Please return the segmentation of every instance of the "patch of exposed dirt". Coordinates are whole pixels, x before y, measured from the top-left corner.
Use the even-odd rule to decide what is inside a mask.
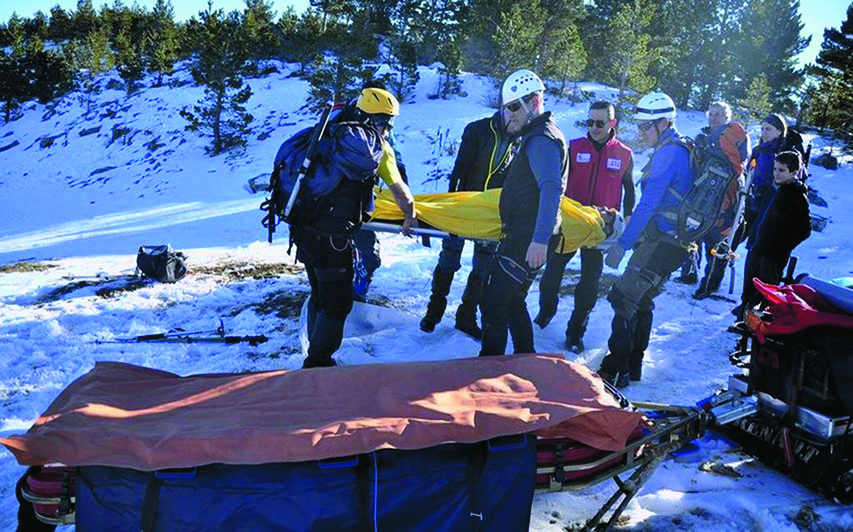
[[[12,263],[13,264],[0,265],[0,273],[14,273],[33,272],[46,271],[57,266],[53,264],[48,264],[35,262],[23,261],[22,262]]]
[[[154,282],[149,279],[140,278],[128,275],[117,278],[98,278],[74,280],[62,286],[56,288],[39,297],[38,303],[48,303],[56,301],[66,295],[84,288],[91,287],[98,287],[95,292],[99,297],[106,298],[110,298],[117,295],[137,290]]]
[[[253,309],[258,315],[266,315],[273,314],[277,317],[283,319],[298,319],[304,302],[310,295],[310,290],[302,290],[290,289],[290,290],[279,292],[258,303],[248,305],[245,308]],[[244,309],[240,309],[237,313],[241,312]]]
[[[266,279],[283,275],[295,275],[305,270],[301,265],[284,263],[265,263],[255,264],[243,261],[224,263],[210,266],[194,266],[190,269],[192,274],[203,274],[220,276],[224,276],[231,280],[253,279],[258,280]]]

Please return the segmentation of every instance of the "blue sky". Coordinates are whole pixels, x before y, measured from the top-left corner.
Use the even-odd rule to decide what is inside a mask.
[[[823,30],[827,27],[839,27],[846,14],[847,7],[851,4],[851,0],[801,0],[801,11],[804,24],[804,35],[812,35],[812,43],[798,59],[802,65],[813,60],[819,52],[823,37]],[[57,4],[69,11],[76,8],[77,0],[29,0],[24,8],[20,0],[0,0],[0,21],[6,22],[15,10],[19,16],[32,16],[38,9],[48,13],[51,8]],[[190,17],[207,8],[207,0],[172,0],[176,18],[181,21]],[[274,7],[279,14],[292,4],[299,14],[308,6],[308,0],[295,0],[291,1],[273,0]],[[236,9],[241,11],[245,5],[244,0],[214,0],[214,8],[229,11]],[[155,0],[136,0],[136,4],[149,7],[154,6]],[[95,0],[94,5],[98,8],[105,4],[112,4],[114,1]],[[125,4],[131,5],[134,0],[125,0]]]

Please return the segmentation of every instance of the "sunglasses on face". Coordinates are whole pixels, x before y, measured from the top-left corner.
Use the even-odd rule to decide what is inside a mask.
[[[390,131],[393,127],[393,119],[391,118],[380,117],[376,117],[371,119],[371,123],[377,128],[381,130],[386,128]]]
[[[645,132],[652,128],[657,122],[656,120],[652,121],[640,122],[637,125],[640,130],[644,132]]]
[[[609,120],[598,120],[588,119],[585,123],[586,127],[591,128],[595,127],[596,128],[602,128],[606,126],[604,125],[609,125]]]
[[[516,100],[502,106],[507,110],[513,113],[519,111],[522,107],[521,100],[524,100],[525,103],[529,103],[532,99],[534,95],[532,94],[521,98],[523,99]]]
[[[511,112],[517,112],[522,106],[521,101],[517,100],[505,105],[504,108]]]

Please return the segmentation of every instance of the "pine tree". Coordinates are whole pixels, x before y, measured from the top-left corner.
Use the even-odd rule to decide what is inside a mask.
[[[71,65],[62,54],[54,50],[46,50],[42,41],[33,38],[27,45],[26,50],[25,63],[26,76],[30,80],[31,96],[36,98],[41,104],[47,104],[73,90],[75,73]]]
[[[304,12],[297,26],[295,34],[288,41],[285,57],[292,57],[299,65],[299,75],[303,77],[308,76],[308,67],[319,60],[322,56],[323,46],[327,26],[322,17],[310,9]]]
[[[199,14],[199,19],[193,18],[188,24],[188,33],[193,39],[194,56],[192,74],[196,83],[205,86],[205,98],[191,109],[183,108],[180,113],[189,123],[185,128],[190,131],[210,132],[212,143],[206,151],[215,156],[230,148],[245,145],[247,135],[251,132],[249,125],[254,118],[244,106],[252,94],[251,88],[242,81],[247,68],[248,52],[239,12],[234,11],[226,17],[222,10],[213,10],[211,0],[207,10]]]
[[[24,20],[24,30],[28,40],[31,39],[37,39],[43,42],[48,38],[49,30],[49,24],[47,16],[43,12],[39,10],[31,18]]]
[[[813,123],[823,128],[828,127],[836,130],[838,134],[845,136],[849,144],[853,144],[853,105],[853,3],[847,9],[846,17],[839,29],[829,28],[824,31],[824,38],[815,66],[811,68],[811,72],[820,79],[819,88],[814,91],[815,97],[808,114]]]
[[[272,3],[267,0],[245,0],[246,8],[243,13],[243,25],[247,36],[248,46],[253,59],[267,59],[275,56],[280,45],[280,41],[275,29],[275,18],[276,14],[272,7]]]
[[[651,37],[647,32],[655,12],[653,5],[647,0],[633,0],[618,9],[608,28],[609,38],[607,45],[609,56],[609,64],[607,70],[607,81],[615,84],[619,89],[618,99],[621,104],[625,99],[625,92],[629,87],[641,94],[650,90],[656,83],[656,79],[650,75],[649,68],[655,57],[654,51],[650,49]]]
[[[542,5],[545,12],[545,19],[538,38],[538,48],[536,64],[536,71],[543,76],[561,83],[559,91],[560,96],[564,95],[567,84],[571,81],[576,81],[585,67],[587,60],[587,55],[577,26],[584,14],[583,2],[579,0],[543,0]]]
[[[435,91],[429,98],[447,98],[461,93],[461,83],[459,76],[462,65],[461,43],[463,36],[463,21],[469,18],[469,12],[465,3],[454,0],[404,0],[399,7],[400,28],[399,33],[407,36],[416,48],[419,61],[428,64],[439,62],[439,81]]]
[[[687,108],[700,76],[701,65],[708,51],[706,43],[712,35],[713,15],[717,0],[670,0],[659,5],[648,31],[652,37],[651,47],[658,52],[654,62],[650,64],[650,74],[659,81],[658,87],[672,97],[678,108]]]
[[[107,28],[103,27],[92,32],[82,41],[72,40],[67,49],[70,61],[75,69],[79,72],[78,81],[82,92],[81,99],[86,105],[86,115],[92,114],[95,97],[101,92],[102,88],[99,83],[99,76],[111,70],[114,64],[114,58],[108,38]]]
[[[754,78],[762,74],[771,88],[770,99],[774,108],[786,111],[793,110],[793,103],[790,96],[802,81],[802,70],[797,67],[796,56],[808,46],[810,39],[801,37],[803,25],[799,11],[800,4],[799,0],[751,0],[741,19],[741,40],[735,44],[739,59],[735,62],[733,74],[740,80],[740,85],[734,87],[735,96],[744,97]]]
[[[564,97],[568,83],[574,80],[574,87],[572,93],[572,101],[578,101],[579,97],[577,93],[577,81],[587,65],[587,53],[585,49],[578,30],[573,24],[562,31],[560,40],[555,42],[554,53],[550,55],[545,65],[545,75],[550,78],[561,82],[557,95]]]
[[[733,87],[736,80],[732,73],[735,65],[739,60],[737,44],[741,39],[741,19],[748,5],[741,0],[713,0],[712,19],[702,30],[703,37],[696,54],[684,59],[694,62],[696,67],[696,87],[699,92],[698,105],[699,109],[706,109],[714,99],[737,99]]]
[[[389,91],[396,95],[400,102],[404,101],[413,93],[420,76],[417,67],[417,52],[414,43],[402,37],[390,38],[390,48],[386,63],[391,70],[382,77]]]
[[[171,75],[173,71],[173,65],[177,58],[177,31],[174,20],[174,11],[170,0],[157,0],[151,15],[151,23],[146,32],[144,40],[143,60],[149,73],[156,74],[155,87],[163,86],[163,75]]]
[[[490,97],[490,103],[496,107],[500,105],[500,87],[509,74],[520,68],[535,69],[537,64],[541,33],[547,17],[547,12],[541,6],[539,0],[532,0],[523,5],[513,2],[506,9],[492,14],[485,22],[485,27],[494,26],[493,32],[487,35],[487,40],[483,49],[486,55],[478,58],[486,74],[490,76],[495,88]]]
[[[117,70],[119,75],[125,82],[125,90],[128,95],[133,94],[139,87],[139,83],[144,77],[145,67],[142,50],[143,44],[142,40],[131,39],[129,30],[124,27],[118,34],[115,40]]]
[[[365,58],[374,58],[377,53],[376,44],[372,37],[357,33],[342,25],[329,25],[329,30],[324,36],[326,48],[325,54],[317,57],[306,79],[311,85],[309,92],[309,107],[315,110],[319,109],[332,98],[339,101],[351,99],[359,93],[362,85],[373,78],[373,71],[365,66]]]
[[[71,18],[68,13],[57,4],[50,11],[48,30],[48,38],[55,42],[60,42],[68,40],[71,36]]]
[[[764,75],[759,75],[752,80],[744,98],[739,100],[740,106],[746,109],[745,124],[749,124],[750,119],[754,118],[760,120],[770,112],[773,108],[770,97],[771,95],[771,88]]]
[[[4,121],[9,122],[23,102],[30,98],[31,89],[24,65],[25,49],[24,33],[22,21],[13,13],[7,28],[7,38],[10,43],[11,50],[9,54],[4,50],[0,50],[0,100],[3,104],[4,116]]]
[[[97,13],[93,6],[92,0],[78,0],[77,8],[71,15],[69,37],[82,42],[95,32],[100,26]]]

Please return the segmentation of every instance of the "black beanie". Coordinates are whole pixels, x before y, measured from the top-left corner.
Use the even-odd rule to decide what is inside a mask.
[[[786,121],[780,114],[776,113],[770,113],[763,121],[763,123],[767,123],[775,128],[780,131],[782,137],[784,138],[786,135],[787,126]]]

